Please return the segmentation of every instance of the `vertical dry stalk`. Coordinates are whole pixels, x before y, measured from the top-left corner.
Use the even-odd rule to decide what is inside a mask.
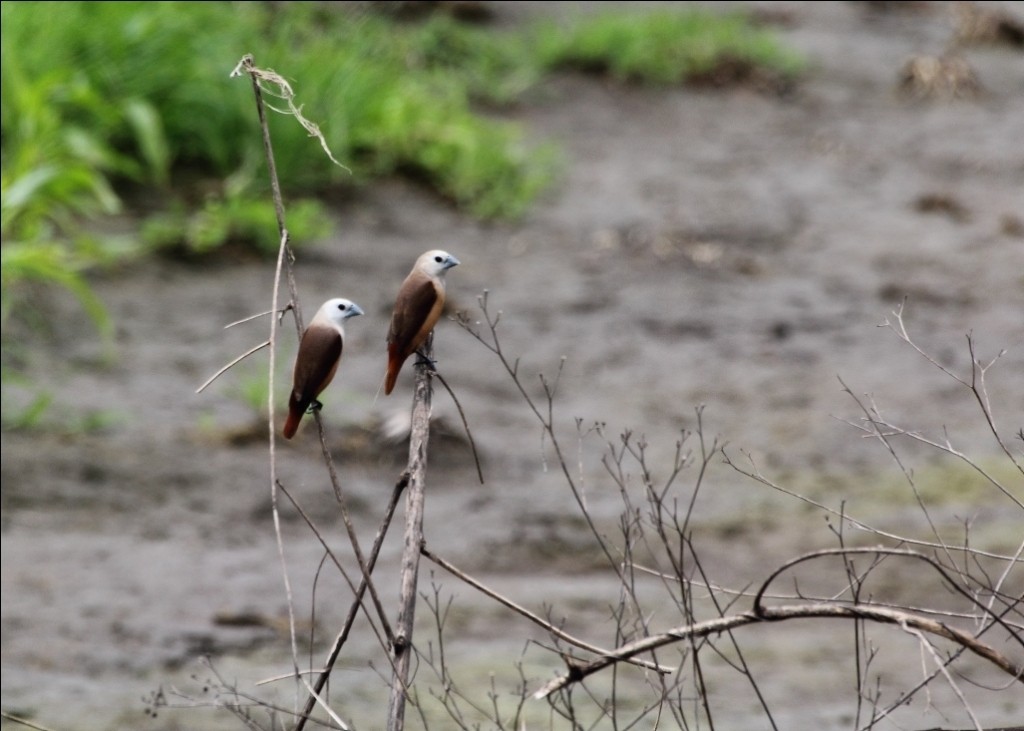
[[[297,334],[302,335],[304,325],[292,263],[294,259],[285,222],[285,212],[263,97],[261,80],[276,86],[288,104],[290,112],[312,136],[316,136],[332,161],[336,162],[318,128],[303,117],[299,108],[292,102],[293,92],[285,79],[272,71],[256,67],[252,54],[245,54],[231,74],[232,78],[248,73],[253,88],[271,185],[272,195],[280,236],[280,243],[274,279],[271,311],[276,315],[271,319],[269,376],[268,421],[272,508],[275,531],[287,598],[290,634],[295,676],[300,679],[295,621],[291,585],[285,560],[278,507],[278,484],[276,458],[276,423],[274,405],[274,382],[276,346],[280,292],[282,277],[286,277]],[[372,565],[368,565],[361,550],[345,501],[327,444],[320,413],[314,413],[324,458],[335,494],[340,505],[346,529],[363,577],[362,583],[353,606],[352,614],[361,605],[362,591],[368,588],[387,635],[391,634],[383,608],[370,577]],[[318,680],[318,687],[311,694],[304,713],[300,716],[299,727],[303,725],[317,696],[329,674],[330,664]]]
[[[400,604],[393,649],[393,674],[387,726],[388,731],[403,731],[412,644],[420,552],[423,541],[423,519],[425,499],[425,480],[432,396],[432,369],[428,361],[432,356],[432,334],[422,349],[423,358],[416,366],[416,383],[413,402],[408,467],[409,482],[406,497],[406,521],[401,573]]]
[[[252,85],[268,167],[273,199],[280,237],[280,241],[273,287],[271,312],[276,313],[271,317],[269,341],[268,390],[268,443],[270,466],[272,512],[279,556],[287,599],[289,619],[289,629],[294,669],[298,678],[298,652],[292,591],[285,558],[278,505],[276,453],[276,419],[274,405],[274,376],[276,365],[276,347],[281,276],[286,260],[290,261],[289,234],[286,227],[283,202],[263,99],[256,68],[252,54],[245,54],[231,75],[237,76],[244,72],[249,74]],[[296,326],[301,333],[302,327],[302,313],[297,304],[293,280],[289,277]]]

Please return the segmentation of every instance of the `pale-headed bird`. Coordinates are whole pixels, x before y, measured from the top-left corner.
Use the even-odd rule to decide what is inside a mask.
[[[342,298],[333,298],[324,303],[313,318],[301,338],[293,372],[293,386],[289,400],[289,413],[283,429],[283,436],[289,440],[293,437],[303,416],[309,408],[318,409],[322,406],[317,398],[331,382],[336,373],[343,349],[344,339],[343,322],[349,318],[364,314],[362,309],[350,300]]]
[[[435,326],[443,310],[446,297],[445,272],[460,263],[458,259],[443,250],[431,250],[421,255],[400,288],[396,300],[388,334],[388,362],[384,388],[385,396],[392,392],[400,370],[408,357],[419,349]]]

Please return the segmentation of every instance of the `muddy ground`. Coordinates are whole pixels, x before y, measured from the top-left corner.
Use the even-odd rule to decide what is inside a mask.
[[[791,93],[779,95],[751,87],[649,89],[570,73],[546,82],[508,115],[565,152],[565,177],[524,220],[513,225],[477,224],[410,182],[388,181],[336,202],[337,236],[301,249],[295,270],[307,318],[327,296],[349,296],[368,313],[351,322],[342,373],[323,398],[327,432],[364,546],[369,545],[385,500],[404,463],[404,444],[383,438],[381,425],[406,415],[414,376],[407,366],[394,395],[376,400],[391,297],[415,257],[427,248],[444,247],[463,261],[449,276],[450,299],[477,320],[481,292],[501,315],[500,336],[532,397],[540,396],[538,373],[553,379],[564,356],[554,414],[563,446],[599,529],[614,537],[622,500],[600,462],[602,439],[592,434],[578,444],[575,422],[646,435],[655,477],[665,479],[680,429],[694,429],[700,404],[706,441],[721,437],[739,462],[746,451],[770,477],[900,535],[932,536],[893,457],[846,422],[862,417],[857,401],[868,394],[892,422],[954,444],[1024,497],[971,394],[879,325],[906,296],[905,322],[915,341],[947,369],[969,373],[968,331],[984,359],[1009,350],[987,378],[998,425],[1010,445],[1024,414],[1024,58],[1010,45],[974,45],[961,49],[983,87],[960,98],[909,98],[898,91],[899,72],[913,54],[940,54],[953,39],[953,7],[944,3],[762,3],[784,40],[808,56],[810,71]],[[209,654],[226,684],[291,708],[294,684],[253,685],[291,669],[288,608],[272,518],[266,428],[241,393],[265,371],[266,355],[251,359],[196,396],[196,387],[223,364],[266,337],[265,320],[224,331],[222,325],[269,308],[274,266],[265,262],[177,263],[157,260],[106,276],[94,283],[117,324],[117,360],[108,363],[92,329],[73,301],[55,295],[53,337],[32,345],[32,371],[56,396],[42,429],[2,433],[2,708],[52,729],[232,729],[243,724],[221,708],[202,657]],[[487,484],[479,485],[448,394],[435,395],[439,424],[430,457],[426,536],[436,553],[595,643],[615,644],[607,611],[618,595],[539,425],[492,354],[449,320],[436,331],[437,366],[460,396],[482,457]],[[714,581],[734,589],[758,582],[787,557],[838,543],[823,513],[740,475],[715,457],[696,501],[692,536]],[[815,622],[746,630],[739,638],[780,728],[854,728],[856,713],[850,626]],[[526,640],[546,641],[544,633],[425,564],[420,578],[454,599],[447,649],[459,684],[484,705],[489,672],[507,701],[522,661],[532,689],[563,668],[558,657]],[[958,470],[956,486],[929,499],[942,527],[971,522],[972,544],[996,551],[1015,550],[1023,518],[1004,497]],[[277,442],[279,476],[347,562],[350,555],[312,428],[307,423],[293,443]],[[385,659],[364,620],[336,672],[331,701],[358,728],[381,728]],[[324,551],[293,509],[281,505],[283,544],[305,666],[314,579]],[[768,728],[748,683],[707,657],[716,728]],[[872,634],[889,702],[921,678],[916,640],[884,628]],[[876,728],[967,727],[971,721],[942,684]],[[326,568],[316,589],[316,665],[349,606],[349,590]],[[925,571],[900,569],[874,590],[897,603],[941,602],[947,593]],[[973,712],[984,725],[1022,723],[1024,694],[968,686]],[[938,451],[898,438],[899,455],[917,475],[940,474],[949,464]],[[376,574],[386,604],[394,608],[401,540],[393,527]],[[649,606],[654,631],[683,623],[651,580]],[[515,24],[546,10],[538,4],[498,5],[496,23]],[[296,338],[287,331],[277,368],[280,409]],[[838,565],[819,566],[806,579],[834,587]],[[678,477],[679,500],[687,503],[697,476],[691,468]],[[151,718],[146,700],[160,688],[171,705]],[[533,702],[530,728],[548,727],[544,704]],[[1003,680],[969,660],[975,678],[994,686]],[[1009,591],[1024,591],[1020,570],[1008,575]],[[589,4],[564,4],[557,12],[591,12]],[[4,399],[28,398],[6,382]],[[421,642],[431,629],[421,604]]]

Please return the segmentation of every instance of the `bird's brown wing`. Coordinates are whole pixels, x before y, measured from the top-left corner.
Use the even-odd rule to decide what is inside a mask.
[[[426,334],[420,332],[428,322],[437,307],[439,296],[438,289],[432,279],[417,272],[407,278],[397,296],[388,334],[388,343],[407,357],[420,345]],[[439,310],[428,325],[436,324]]]
[[[314,326],[308,328],[301,339],[293,374],[293,386],[288,405],[289,412],[283,430],[285,438],[292,439],[302,418],[309,406],[331,381],[336,373],[343,347],[341,334],[332,328],[319,328]]]
[[[438,287],[432,278],[415,271],[404,282],[397,296],[388,334],[388,365],[384,388],[385,394],[390,394],[399,372],[406,359],[422,344],[438,320],[444,304],[444,290]]]
[[[330,383],[336,372],[343,348],[342,335],[332,328],[309,328],[303,336],[296,360],[293,378],[292,400],[304,411]]]

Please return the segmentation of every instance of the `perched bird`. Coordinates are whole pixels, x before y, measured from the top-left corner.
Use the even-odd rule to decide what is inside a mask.
[[[442,312],[446,297],[445,282],[444,278],[446,271],[460,263],[453,255],[441,250],[431,250],[420,256],[398,292],[388,334],[388,362],[384,388],[385,396],[392,392],[399,373],[406,359],[424,343],[436,324]]]
[[[293,374],[293,386],[289,401],[289,413],[283,429],[283,436],[289,440],[293,437],[304,414],[308,409],[315,410],[322,407],[317,398],[331,382],[337,370],[343,349],[344,337],[343,323],[348,318],[364,314],[359,306],[347,299],[334,298],[324,302],[301,337]]]

